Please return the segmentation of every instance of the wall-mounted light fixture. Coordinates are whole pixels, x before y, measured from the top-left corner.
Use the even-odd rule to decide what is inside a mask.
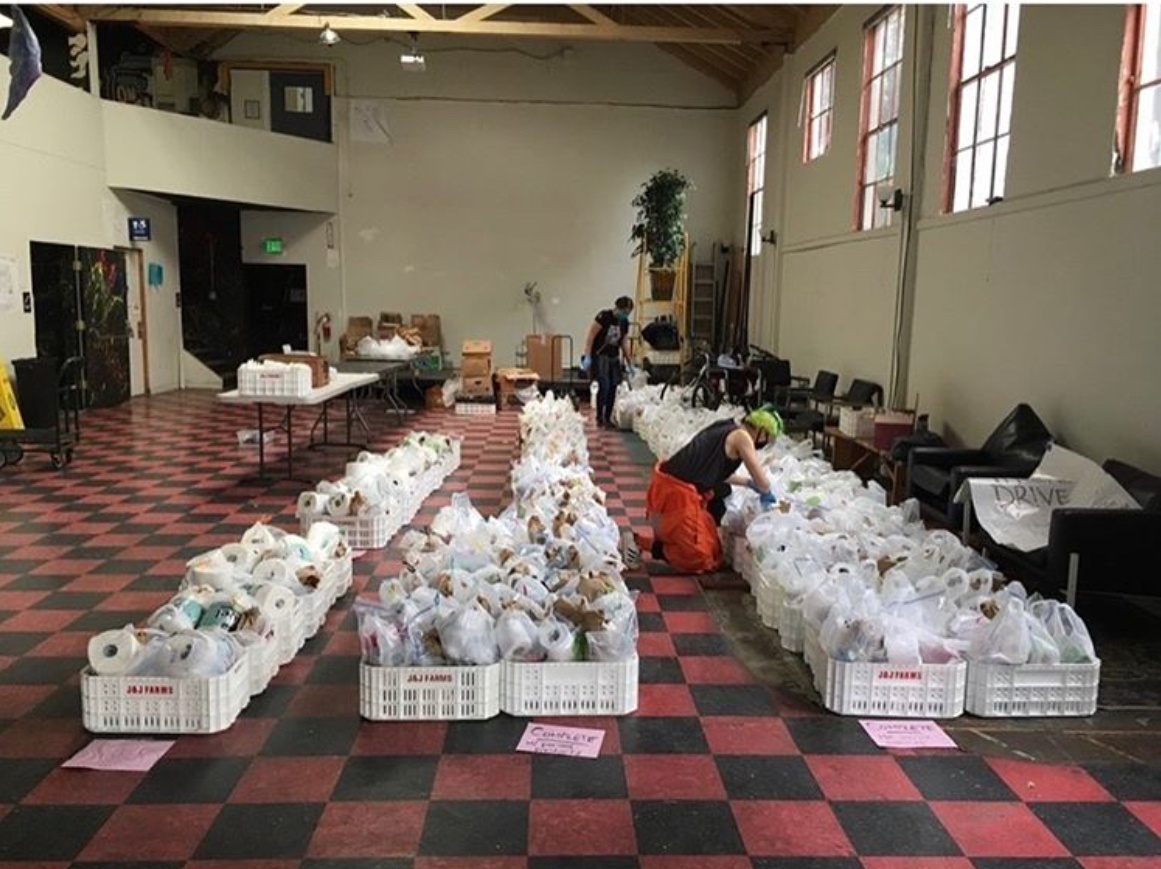
[[[876,197],[880,208],[888,209],[894,211],[901,211],[903,207],[905,196],[903,189],[892,184],[881,184],[876,186]]]
[[[341,36],[334,30],[333,30],[328,22],[320,34],[319,39],[320,44],[328,46],[333,46],[342,41]]]
[[[400,62],[404,71],[419,72],[425,71],[425,58],[418,48],[418,41],[416,33],[410,33],[411,44],[409,49],[401,53],[400,58]]]
[[[777,235],[775,229],[770,229],[768,232],[760,237],[762,243],[772,245],[772,246],[777,244]]]

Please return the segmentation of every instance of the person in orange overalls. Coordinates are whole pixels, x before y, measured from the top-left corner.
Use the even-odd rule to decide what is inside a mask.
[[[770,506],[777,500],[770,491],[769,480],[758,458],[758,451],[782,431],[782,419],[770,408],[761,408],[750,413],[739,423],[731,419],[717,421],[701,431],[674,455],[656,466],[647,495],[646,511],[654,531],[653,538],[636,538],[627,532],[622,541],[622,557],[628,567],[638,566],[641,549],[649,551],[654,558],[665,561],[678,570],[691,573],[704,573],[719,570],[723,556],[718,527],[725,513],[731,485],[748,485],[758,492],[763,505]],[[743,464],[749,473],[750,480],[734,475]]]

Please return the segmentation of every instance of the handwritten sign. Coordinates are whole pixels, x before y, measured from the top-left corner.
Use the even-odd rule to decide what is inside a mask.
[[[596,758],[599,754],[605,733],[601,730],[568,727],[538,723],[529,723],[517,747],[517,751],[588,758]]]
[[[879,748],[958,748],[955,742],[934,721],[892,721],[860,720],[861,725]]]
[[[1052,512],[1073,503],[1074,481],[1033,477],[1025,479],[1007,479],[972,478],[966,482],[960,500],[969,499],[981,525],[997,544],[1032,552],[1047,545]]]
[[[174,741],[136,740],[104,740],[98,739],[91,742],[82,750],[61,765],[65,768],[78,768],[111,771],[148,771],[173,745]]]

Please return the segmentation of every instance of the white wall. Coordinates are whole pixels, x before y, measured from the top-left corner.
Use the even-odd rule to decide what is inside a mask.
[[[336,150],[333,145],[124,104],[102,101],[107,179],[109,186],[268,206],[333,212],[337,205],[337,173]]]
[[[670,165],[685,172],[696,186],[689,198],[691,236],[702,252],[727,235],[739,195],[731,94],[661,51],[636,46],[582,45],[567,58],[536,60],[511,48],[544,56],[560,47],[498,42],[490,52],[442,51],[455,43],[420,41],[427,55],[427,72],[413,75],[399,70],[397,45],[350,46],[325,50],[270,36],[242,36],[221,53],[223,57],[323,57],[337,63],[340,96],[335,113],[342,177],[339,245],[342,310],[330,309],[340,332],[348,317],[390,311],[441,314],[446,346],[455,357],[464,338],[490,338],[499,363],[512,363],[517,346],[531,329],[531,316],[520,289],[535,280],[543,294],[542,329],[573,334],[579,343],[594,313],[619,295],[635,293],[636,269],[627,239],[632,217],[631,200],[650,173]],[[349,99],[370,100],[383,111],[392,140],[384,144],[348,140]],[[315,296],[317,268],[311,268],[311,310],[331,305],[330,296]],[[307,242],[318,259],[317,233]]]
[[[36,83],[21,106],[8,120],[0,123],[0,165],[4,166],[4,188],[0,210],[0,254],[17,258],[22,291],[31,291],[29,241],[104,246],[109,244],[102,208],[104,191],[104,159],[98,102],[78,89],[45,76]],[[10,361],[36,355],[34,316],[18,310],[0,312],[0,357]],[[0,93],[7,93],[9,78],[7,63],[0,63]]]
[[[266,211],[244,211],[241,216],[242,258],[244,263],[265,264],[302,264],[307,268],[308,311],[307,335],[311,343],[310,350],[314,352],[314,325],[318,315],[329,312],[332,317],[332,339],[323,346],[324,354],[338,360],[338,340],[345,326],[342,297],[342,273],[339,267],[337,228],[338,220],[327,215]],[[265,254],[261,240],[270,237],[282,238],[285,246],[282,255]],[[328,247],[328,224],[330,229],[335,248]]]
[[[231,123],[235,125],[264,130],[270,130],[271,124],[270,77],[268,71],[258,70],[238,69],[230,72]],[[257,103],[259,117],[249,119],[246,114],[246,102]]]
[[[1161,261],[1153,236],[1161,211],[1161,172],[1114,179],[1109,177],[1124,6],[1022,6],[1008,182],[1004,203],[964,215],[940,214],[951,33],[946,26],[946,7],[909,7],[897,177],[908,178],[910,128],[921,108],[911,104],[912,65],[923,40],[932,53],[917,251],[907,401],[918,395],[934,426],[955,441],[978,444],[1017,401],[1029,401],[1063,441],[1098,460],[1114,456],[1161,472],[1161,405],[1154,385],[1161,363],[1154,325],[1161,320],[1161,297],[1154,288]],[[771,127],[793,128],[780,157],[767,165],[767,224],[780,232],[772,280],[767,267],[763,298],[754,301],[762,320],[799,374],[832,367],[844,377],[865,376],[889,385],[901,238],[898,228],[860,235],[852,231],[862,29],[871,7],[844,7],[739,111],[739,129],[765,107],[771,112]],[[806,167],[801,162],[797,116],[803,78],[809,67],[837,48],[835,133],[830,153]],[[778,202],[769,191],[783,186]]]

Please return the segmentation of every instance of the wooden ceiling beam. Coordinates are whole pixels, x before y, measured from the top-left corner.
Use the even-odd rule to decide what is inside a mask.
[[[461,23],[468,23],[486,20],[508,8],[510,4],[490,4],[480,6],[458,17],[456,20]]]
[[[435,20],[433,16],[417,4],[401,3],[397,5],[399,9],[415,20],[422,21],[430,21]]]
[[[305,4],[281,4],[266,13],[267,17],[272,18],[276,18],[285,17],[293,14],[304,7]]]
[[[756,45],[745,44],[734,46],[709,46],[709,52],[723,58],[726,62],[739,66],[743,77],[761,60],[765,57],[765,52]],[[700,9],[690,6],[657,6],[640,8],[649,8],[669,16],[686,26],[701,26],[713,23]]]
[[[590,5],[576,4],[570,4],[570,8],[594,24],[598,25],[617,26],[616,22],[604,14]]]
[[[601,41],[706,44],[734,44],[772,42],[780,38],[777,32],[740,28],[695,28],[668,26],[640,26],[554,23],[540,22],[463,21],[428,18],[401,18],[361,15],[350,16],[306,14],[302,13],[271,19],[265,13],[205,11],[187,9],[91,7],[89,17],[103,21],[113,21],[158,27],[245,30],[321,30],[328,23],[339,32],[402,33],[406,32]]]
[[[737,16],[747,21],[753,26],[785,30],[788,34],[792,34],[795,28],[796,21],[800,14],[794,8],[785,6],[753,5],[731,5],[724,7]]]
[[[705,60],[716,65],[728,67],[722,71],[729,75],[736,85],[750,73],[754,64],[745,59],[729,53],[732,47],[714,46],[703,46],[704,50],[698,53]],[[682,16],[672,7],[642,5],[633,8],[632,14],[643,22],[655,24],[672,23],[666,20],[667,16],[680,21]]]
[[[34,7],[40,12],[52,19],[74,33],[86,31],[86,19],[75,6],[46,4]]]

